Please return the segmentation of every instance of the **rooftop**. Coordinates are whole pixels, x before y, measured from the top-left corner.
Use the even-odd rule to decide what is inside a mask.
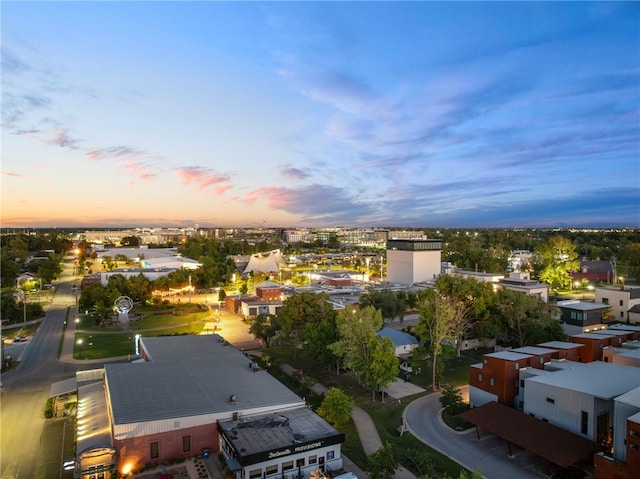
[[[325,441],[329,444],[344,443],[344,434],[339,432],[311,410],[305,407],[301,407],[280,412],[241,417],[237,421],[225,420],[218,422],[219,428],[223,430],[236,451],[242,451],[242,455],[246,458],[252,455],[284,448],[291,449],[297,446],[304,450],[312,447],[317,448],[317,442]]]
[[[267,407],[304,405],[304,401],[265,371],[252,369],[252,361],[241,352],[227,343],[219,335],[201,335],[146,338],[141,339],[142,347],[149,357],[150,362],[111,364],[105,365],[105,380],[111,400],[114,425],[220,413],[229,413]],[[235,402],[229,399],[235,395]]]
[[[525,358],[529,358],[534,357],[528,354],[517,353],[505,350],[506,351],[502,351],[493,353],[485,354],[483,357],[497,358],[512,361],[519,361]]]
[[[563,301],[559,301],[557,304],[558,307],[563,308],[582,311],[589,311],[609,308],[610,306],[605,304],[588,302],[576,300],[567,300]]]
[[[560,350],[565,350],[576,349],[584,346],[581,344],[563,341],[548,341],[550,342],[541,343],[536,346],[540,346],[539,347],[555,349]]]
[[[627,392],[634,388],[640,387],[640,375],[637,367],[595,361],[588,363],[581,363],[570,361],[553,361],[552,366],[555,370],[547,370],[547,374],[542,374],[525,380],[530,382],[545,384],[563,389],[572,390],[604,399],[611,399]]]

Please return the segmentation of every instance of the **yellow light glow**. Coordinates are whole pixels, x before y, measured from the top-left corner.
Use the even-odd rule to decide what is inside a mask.
[[[132,471],[132,464],[128,463],[122,467],[122,474],[127,475]]]

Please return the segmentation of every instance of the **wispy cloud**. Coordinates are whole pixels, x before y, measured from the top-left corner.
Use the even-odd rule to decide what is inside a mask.
[[[287,179],[296,180],[303,180],[309,177],[309,173],[306,172],[299,168],[294,167],[290,165],[281,165],[278,169],[281,176]]]
[[[209,168],[194,166],[189,167],[174,168],[173,173],[181,180],[183,184],[189,186],[194,185],[198,191],[212,189],[216,195],[221,195],[231,188],[230,179],[230,175],[221,174]]]

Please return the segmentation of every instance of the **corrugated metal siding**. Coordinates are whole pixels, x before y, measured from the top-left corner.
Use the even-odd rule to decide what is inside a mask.
[[[590,439],[594,440],[595,402],[593,396],[580,392],[542,383],[525,380],[524,397],[524,413],[533,414],[540,419],[545,419],[549,422],[566,430]],[[589,415],[588,435],[584,436],[581,432],[581,411],[586,411]],[[547,398],[552,399],[554,403],[548,402]]]
[[[130,438],[163,433],[191,427],[195,427],[210,424],[214,424],[219,420],[227,420],[232,418],[234,412],[226,411],[225,412],[196,416],[186,417],[178,417],[156,421],[142,422],[123,424],[117,424],[113,426],[113,434],[115,440],[122,440]],[[241,417],[244,415],[253,415],[277,411],[292,408],[304,406],[305,402],[298,402],[274,406],[235,411]]]

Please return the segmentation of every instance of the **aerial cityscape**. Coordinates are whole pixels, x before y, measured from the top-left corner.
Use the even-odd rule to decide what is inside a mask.
[[[173,1],[77,2],[2,2],[2,179],[0,215],[0,479],[638,479],[640,473],[640,2],[277,2]]]

